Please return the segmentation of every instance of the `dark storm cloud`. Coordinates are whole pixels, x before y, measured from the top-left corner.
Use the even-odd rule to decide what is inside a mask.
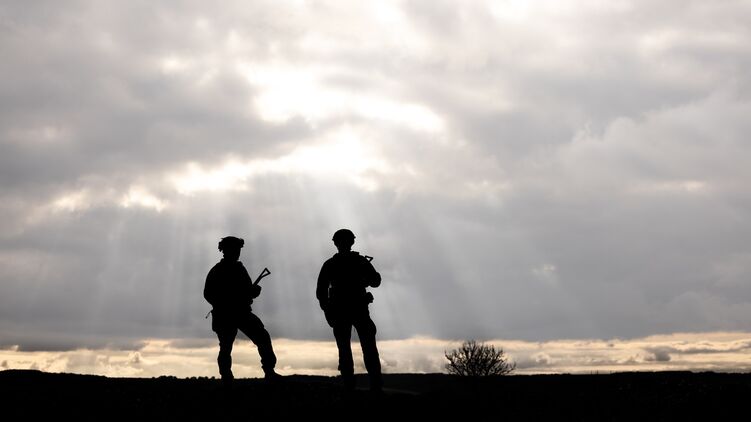
[[[67,332],[61,335],[56,333],[43,333],[37,332],[32,336],[20,336],[13,334],[7,337],[8,344],[13,345],[19,345],[17,351],[24,352],[51,351],[61,352],[68,351],[73,351],[81,349],[100,350],[104,349],[108,350],[129,351],[139,350],[143,345],[142,340],[132,339],[115,339],[102,335],[97,338],[91,337],[77,337]]]
[[[654,350],[649,350],[653,355],[645,358],[646,361],[651,362],[649,361],[658,362],[668,362],[672,359],[670,354],[667,350],[658,349]]]
[[[661,346],[658,348],[645,348],[647,352],[655,353],[656,356],[658,353],[682,355],[707,354],[729,353],[748,352],[751,347],[751,341],[737,341],[726,344],[714,344],[710,342],[706,342],[703,344],[687,344],[671,346]]]
[[[273,271],[254,306],[274,336],[302,339],[331,338],[313,295],[320,264],[333,253],[331,232],[349,226],[359,236],[355,248],[371,256],[385,278],[372,309],[382,339],[411,337],[543,339],[637,337],[662,332],[744,329],[751,309],[751,264],[748,179],[751,50],[747,47],[751,15],[745,2],[625,2],[461,3],[435,1],[379,4],[240,2],[209,9],[202,2],[109,4],[101,2],[6,3],[0,7],[0,181],[0,340],[30,350],[115,346],[142,338],[212,338],[201,293],[206,272],[219,258],[216,241],[230,233],[247,239],[242,258],[254,276],[266,265]]]

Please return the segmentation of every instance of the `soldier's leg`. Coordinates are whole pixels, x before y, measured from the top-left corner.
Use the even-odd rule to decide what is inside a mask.
[[[363,354],[364,363],[370,379],[370,385],[372,390],[380,390],[382,387],[382,379],[380,358],[376,343],[376,326],[370,317],[368,312],[366,311],[355,320],[355,327],[357,330]]]
[[[257,347],[261,360],[261,365],[265,373],[273,373],[277,360],[273,350],[271,338],[263,323],[255,314],[249,313],[243,320],[239,328]]]
[[[354,388],[354,367],[351,346],[351,333],[352,325],[350,321],[337,321],[333,328],[339,355],[339,364],[338,368],[341,374],[345,387],[350,388]]]
[[[221,378],[225,384],[231,383],[233,379],[233,374],[231,370],[232,362],[231,354],[234,340],[235,340],[237,332],[237,328],[225,328],[216,332],[219,340],[219,352],[217,361]]]

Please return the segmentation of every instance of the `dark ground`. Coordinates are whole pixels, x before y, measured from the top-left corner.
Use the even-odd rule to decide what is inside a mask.
[[[480,379],[469,379],[440,374],[385,374],[386,393],[380,397],[372,396],[366,388],[367,380],[363,375],[358,379],[359,389],[353,393],[342,392],[335,378],[311,376],[289,376],[272,385],[260,379],[240,379],[232,392],[224,392],[216,379],[136,378],[110,378],[99,376],[42,373],[37,371],[8,370],[0,372],[0,416],[6,421],[44,417],[59,420],[99,420],[202,419],[263,420],[269,417],[301,416],[308,421],[321,418],[358,420],[429,417],[467,419],[482,415],[484,420],[729,420],[732,415],[746,421],[751,394],[751,374],[690,373],[686,372],[624,373],[606,375],[556,375],[514,376]]]

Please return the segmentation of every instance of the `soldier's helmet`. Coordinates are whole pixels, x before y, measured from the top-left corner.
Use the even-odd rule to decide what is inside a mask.
[[[346,243],[350,243],[350,244],[354,243],[355,236],[351,230],[345,229],[340,229],[335,232],[332,239],[335,244]]]
[[[221,239],[219,243],[218,242],[218,247],[219,251],[223,251],[229,249],[241,249],[244,245],[244,240],[233,236],[229,236]]]

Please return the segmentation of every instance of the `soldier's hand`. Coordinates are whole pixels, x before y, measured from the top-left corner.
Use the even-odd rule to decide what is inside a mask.
[[[259,285],[252,285],[250,290],[251,298],[256,298],[260,295],[261,291],[261,286]]]

